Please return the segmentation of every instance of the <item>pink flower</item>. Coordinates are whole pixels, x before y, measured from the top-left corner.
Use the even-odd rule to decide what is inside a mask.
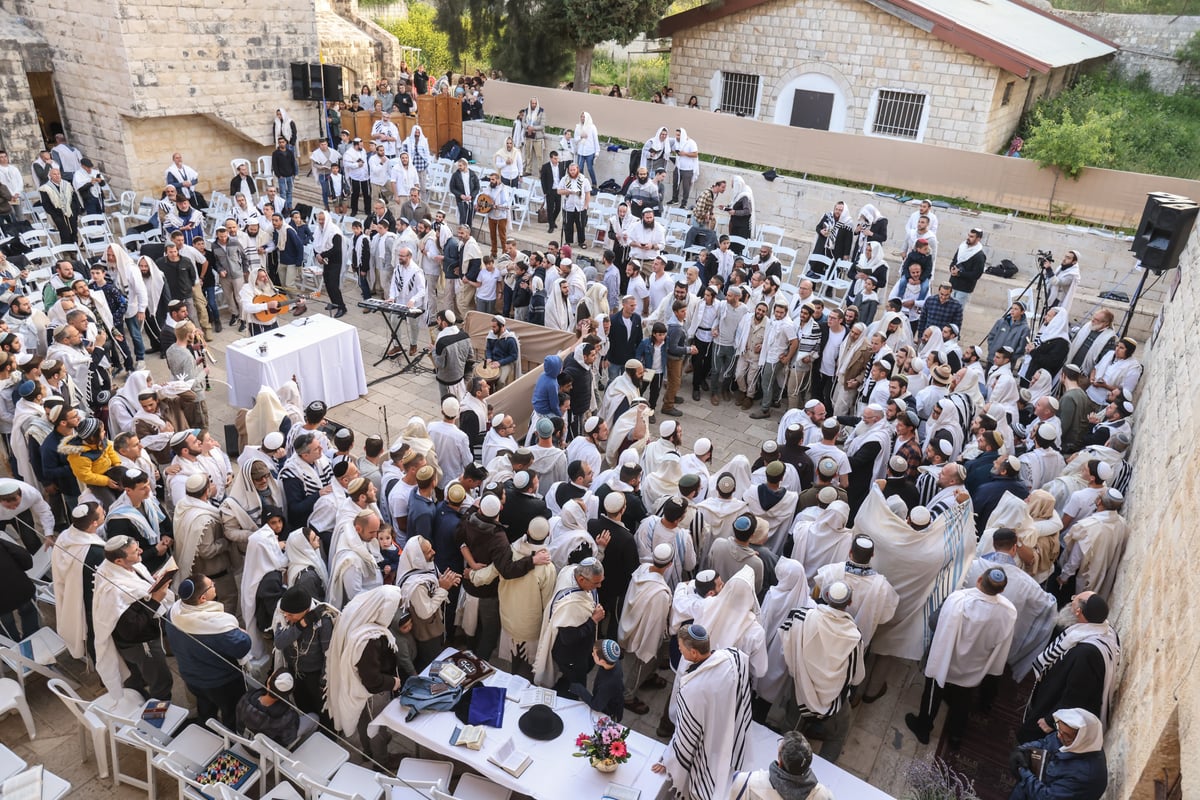
[[[609,753],[612,758],[618,759],[628,757],[628,752],[627,747],[624,741],[619,740],[610,744]]]
[[[577,748],[585,746],[589,742],[589,738],[586,734],[582,733],[577,737],[575,744]]]

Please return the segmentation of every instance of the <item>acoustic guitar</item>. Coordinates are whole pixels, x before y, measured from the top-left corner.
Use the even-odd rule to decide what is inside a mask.
[[[252,299],[255,304],[274,302],[279,304],[278,310],[273,311],[266,309],[254,313],[255,320],[265,325],[271,324],[280,315],[289,311],[296,316],[300,316],[307,310],[306,297],[300,296],[293,298],[283,294],[257,295]]]

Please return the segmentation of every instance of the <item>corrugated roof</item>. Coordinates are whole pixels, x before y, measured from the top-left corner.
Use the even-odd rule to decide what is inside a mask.
[[[1019,0],[845,0],[849,2],[865,2],[925,31],[950,44],[1021,77],[1026,77],[1032,72],[1048,73],[1051,69],[1109,55],[1117,51],[1116,44],[1079,26]],[[666,36],[771,2],[790,2],[797,5],[797,0],[726,0],[719,5],[707,4],[661,19],[657,35]]]

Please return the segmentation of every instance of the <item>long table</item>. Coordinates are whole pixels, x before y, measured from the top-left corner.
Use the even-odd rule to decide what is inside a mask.
[[[226,348],[229,401],[235,407],[250,408],[260,388],[265,385],[275,389],[296,375],[299,379],[305,401],[320,400],[330,407],[353,400],[367,393],[366,377],[357,328],[323,314],[311,314],[271,331],[237,341]],[[265,352],[260,352],[261,345],[265,345]]]
[[[587,759],[573,757],[577,734],[592,731],[594,719],[599,717],[582,702],[559,699],[555,710],[565,723],[562,735],[550,742],[533,740],[520,732],[518,721],[525,710],[510,700],[507,704],[502,729],[489,728],[481,751],[449,745],[454,728],[463,727],[452,712],[421,712],[410,723],[405,719],[407,712],[396,698],[368,726],[371,734],[383,726],[421,746],[457,762],[510,790],[540,800],[560,800],[568,796],[589,800],[602,797],[609,783],[619,783],[640,789],[642,800],[654,800],[667,795],[666,777],[653,773],[649,767],[659,760],[665,748],[663,743],[632,730],[626,742],[633,757],[612,773],[601,773],[591,767]],[[838,797],[859,800],[888,800],[892,797],[819,757],[814,757],[813,772]],[[752,722],[745,761],[746,770],[764,769],[777,758],[780,735],[763,726]],[[511,736],[516,747],[531,756],[532,763],[518,780],[486,759]],[[498,671],[499,679],[508,676]]]

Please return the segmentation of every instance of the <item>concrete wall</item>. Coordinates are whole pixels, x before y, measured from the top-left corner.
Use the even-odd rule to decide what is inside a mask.
[[[1030,220],[1017,216],[967,211],[939,210],[939,251],[934,274],[944,274],[954,249],[972,226],[983,228],[989,264],[1008,258],[1021,267],[1018,276],[1010,281],[986,275],[979,285],[964,324],[964,340],[974,340],[987,333],[999,310],[1007,308],[1007,291],[1022,289],[1033,274],[1034,254],[1039,249],[1052,250],[1058,259],[1068,248],[1079,251],[1082,265],[1081,298],[1073,309],[1078,318],[1089,313],[1100,291],[1117,288],[1131,296],[1137,281],[1128,242],[1103,232]],[[904,226],[916,204],[903,205],[891,199],[832,185],[783,176],[769,183],[759,173],[702,162],[698,185],[693,191],[693,202],[698,191],[718,179],[742,175],[753,191],[758,209],[756,222],[779,225],[789,232],[784,245],[798,249],[801,261],[811,250],[816,223],[837,200],[843,200],[852,211],[872,202],[890,220],[887,258],[894,279],[902,260]],[[486,164],[508,134],[508,127],[479,122],[463,123],[463,141],[481,163]],[[1170,281],[1164,279],[1145,294],[1131,328],[1131,335],[1144,340]],[[627,174],[629,150],[601,153],[595,162],[598,181],[611,178],[621,183]],[[1104,301],[1122,319],[1126,305]]]
[[[30,104],[30,87],[26,72],[48,72],[51,68],[51,56],[49,48],[21,19],[11,14],[0,12],[0,88],[0,146],[8,151],[11,163],[18,166],[25,178],[27,190],[33,189],[28,167],[41,148],[42,136],[35,109]]]
[[[1073,12],[1054,9],[1055,14],[1119,44],[1120,48],[1115,61],[1129,76],[1147,72],[1155,89],[1165,93],[1173,93],[1186,83],[1196,84],[1200,79],[1200,73],[1189,71],[1176,58],[1174,53],[1200,29],[1200,16],[1114,14],[1095,12]],[[1186,11],[1189,4],[1181,3],[1179,8]]]
[[[1200,575],[1182,559],[1200,544],[1200,529],[1194,524],[1200,511],[1200,451],[1200,373],[1188,367],[1194,355],[1200,298],[1200,232],[1197,228],[1184,254],[1178,276],[1170,273],[1166,280],[1182,277],[1177,294],[1163,309],[1164,320],[1153,354],[1153,365],[1142,378],[1135,417],[1136,435],[1132,460],[1136,469],[1126,515],[1133,528],[1112,600],[1113,618],[1122,638],[1123,652],[1115,709],[1106,739],[1111,779],[1107,798],[1153,798],[1153,779],[1166,777],[1172,782],[1184,764],[1183,798],[1200,797],[1200,782],[1193,771],[1200,762],[1200,682],[1195,671],[1200,642],[1200,631],[1190,610],[1200,589]]]
[[[808,72],[836,73],[835,81],[844,87],[846,104],[845,132],[861,133],[867,123],[873,91],[884,88],[927,93],[928,119],[922,142],[963,149],[992,151],[994,141],[1010,135],[1015,123],[1000,131],[989,119],[995,87],[1013,79],[1008,73],[866,3],[837,0],[778,0],[673,35],[670,75],[676,98],[698,95],[702,107],[713,108],[719,100],[720,83],[712,77],[721,70],[761,75],[761,119],[773,120],[781,89],[790,104],[790,81]],[[1013,102],[1019,106],[1024,96],[1016,91]]]

